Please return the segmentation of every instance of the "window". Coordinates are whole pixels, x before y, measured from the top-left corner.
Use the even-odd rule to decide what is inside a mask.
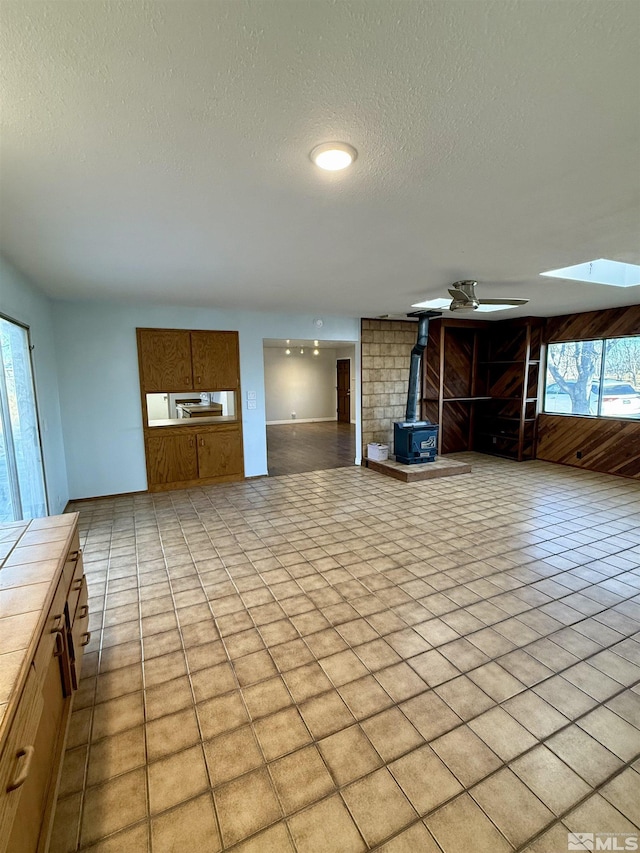
[[[45,516],[47,511],[42,461],[27,329],[0,316],[0,523]]]
[[[550,413],[640,419],[640,336],[599,340],[554,343],[547,345],[547,368],[543,411]]]

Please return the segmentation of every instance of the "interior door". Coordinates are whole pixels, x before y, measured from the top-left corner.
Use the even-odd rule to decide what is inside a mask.
[[[237,332],[201,331],[192,331],[191,337],[194,389],[206,391],[227,390],[235,390],[239,384],[239,370],[238,337]]]
[[[350,359],[337,359],[337,422],[350,423]]]

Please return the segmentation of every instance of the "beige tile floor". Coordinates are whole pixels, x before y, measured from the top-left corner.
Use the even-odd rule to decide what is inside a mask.
[[[568,832],[637,833],[640,820],[640,486],[632,481],[535,462],[519,464],[466,453],[474,465],[472,475],[407,485],[363,469],[346,468],[159,495],[97,500],[78,504],[91,598],[93,635],[73,711],[51,851],[247,853],[348,853],[370,849],[394,853],[497,853],[515,850],[537,853],[565,853]]]

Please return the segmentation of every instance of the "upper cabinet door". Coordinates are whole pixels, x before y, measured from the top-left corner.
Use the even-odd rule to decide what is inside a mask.
[[[191,331],[191,340],[194,389],[206,391],[225,390],[236,390],[239,385],[239,367],[238,336],[236,331],[225,332],[215,331]]]
[[[167,392],[190,391],[194,389],[191,356],[191,332],[186,330],[138,329],[139,356],[145,392]]]

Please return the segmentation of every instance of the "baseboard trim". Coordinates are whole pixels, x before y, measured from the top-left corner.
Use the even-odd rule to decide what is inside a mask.
[[[323,417],[321,418],[299,418],[284,420],[277,420],[267,421],[265,425],[283,425],[287,424],[294,425],[297,423],[308,423],[337,421],[337,417]]]
[[[103,495],[98,495],[80,498],[70,498],[64,508],[63,513],[68,511],[70,504],[106,499],[122,497],[139,496],[147,494],[150,494],[150,490],[147,489],[143,490],[139,490],[131,492],[118,493]]]

